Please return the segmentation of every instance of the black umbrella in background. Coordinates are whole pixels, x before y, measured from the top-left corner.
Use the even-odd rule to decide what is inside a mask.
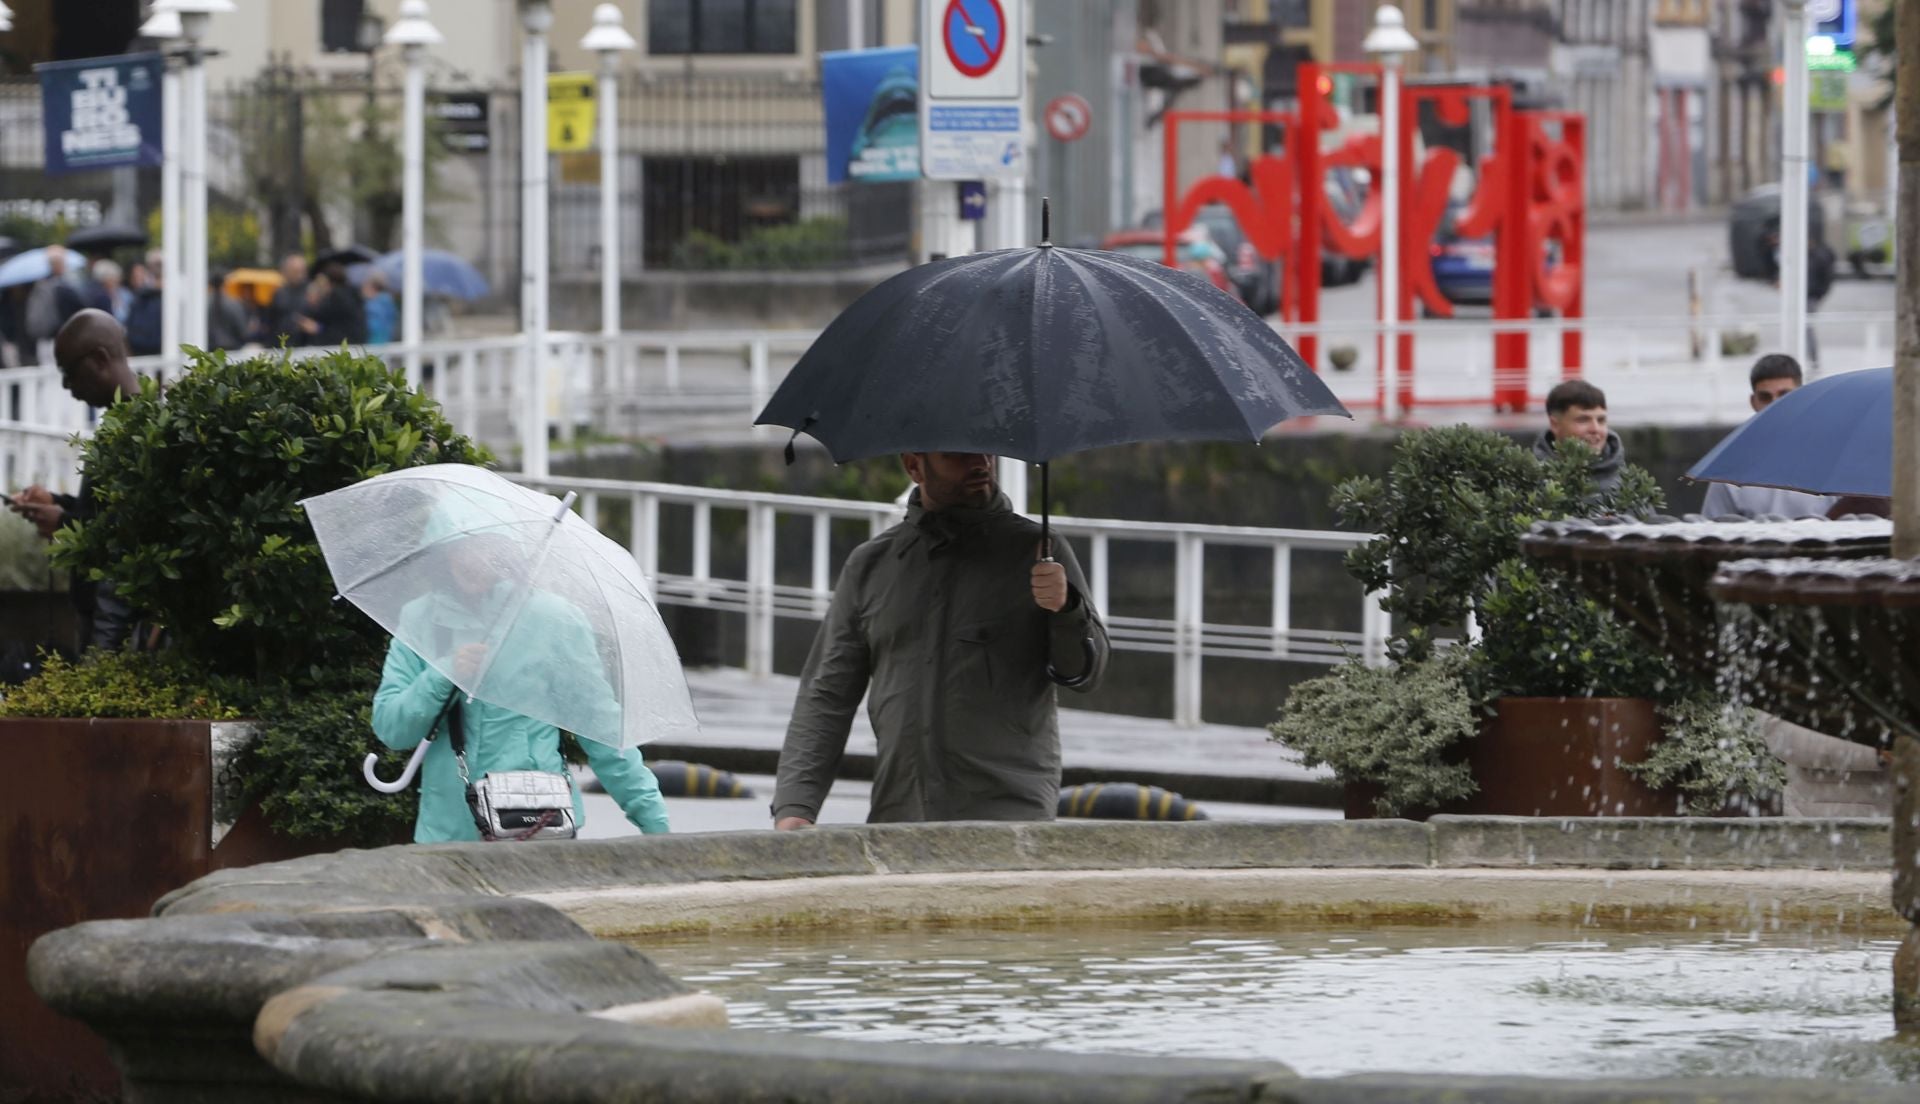
[[[354,244],[321,253],[315,257],[314,264],[316,268],[335,263],[348,267],[358,264],[370,263],[378,259],[380,254],[368,246]]]
[[[969,255],[915,267],[870,290],[829,324],[778,388],[754,424],[782,426],[818,439],[838,463],[895,452],[977,452],[1040,463],[1043,543],[1048,539],[1048,462],[1055,457],[1097,447],[1158,440],[1259,440],[1277,422],[1302,415],[1351,415],[1297,354],[1259,315],[1192,272],[1118,253],[1057,248],[1049,242],[1049,205],[1043,200],[1041,246]]]
[[[69,235],[65,244],[71,249],[88,254],[106,253],[121,248],[135,248],[145,246],[149,241],[149,236],[144,230],[134,226],[122,224],[103,224],[76,231]]]

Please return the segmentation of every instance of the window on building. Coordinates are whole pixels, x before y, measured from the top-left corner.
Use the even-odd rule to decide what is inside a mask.
[[[796,51],[796,0],[651,0],[648,6],[648,50],[653,55],[694,54],[790,54]]]

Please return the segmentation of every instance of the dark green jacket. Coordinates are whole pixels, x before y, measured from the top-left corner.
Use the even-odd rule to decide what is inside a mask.
[[[1061,765],[1055,690],[1048,663],[1083,692],[1097,684],[1108,654],[1107,632],[1088,600],[1085,579],[1066,541],[1055,541],[1054,555],[1065,565],[1072,590],[1067,607],[1051,614],[1033,603],[1030,575],[1039,541],[1039,524],[1013,513],[1004,494],[988,507],[922,511],[915,490],[907,520],[858,547],[847,561],[806,664],[779,764],[773,815],[816,818],[839,764],[855,710],[865,694],[879,749],[869,821],[1045,820],[1055,815]]]

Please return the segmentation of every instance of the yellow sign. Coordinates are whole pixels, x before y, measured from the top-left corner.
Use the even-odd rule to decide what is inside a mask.
[[[548,76],[548,148],[551,153],[565,153],[585,151],[593,148],[596,123],[595,79],[590,73],[555,73]]]

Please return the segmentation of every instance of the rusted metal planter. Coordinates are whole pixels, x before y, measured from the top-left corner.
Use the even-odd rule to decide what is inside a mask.
[[[1479,790],[1472,797],[1440,807],[1408,810],[1401,814],[1409,819],[1424,819],[1436,814],[1544,816],[1684,816],[1683,801],[1677,791],[1648,788],[1623,767],[1645,759],[1661,736],[1660,722],[1653,702],[1645,699],[1607,698],[1510,698],[1499,700],[1477,737],[1462,750]],[[1345,806],[1347,819],[1370,819],[1378,788],[1364,783],[1347,784]]]
[[[257,807],[239,809],[227,766],[253,733],[246,722],[0,718],[0,861],[0,1069],[0,1087],[35,1090],[53,1100],[114,1090],[119,1078],[102,1042],[79,1023],[54,1014],[32,993],[25,975],[25,952],[38,935],[86,920],[145,917],[160,895],[216,870],[339,849],[339,841],[289,839],[271,831]]]

